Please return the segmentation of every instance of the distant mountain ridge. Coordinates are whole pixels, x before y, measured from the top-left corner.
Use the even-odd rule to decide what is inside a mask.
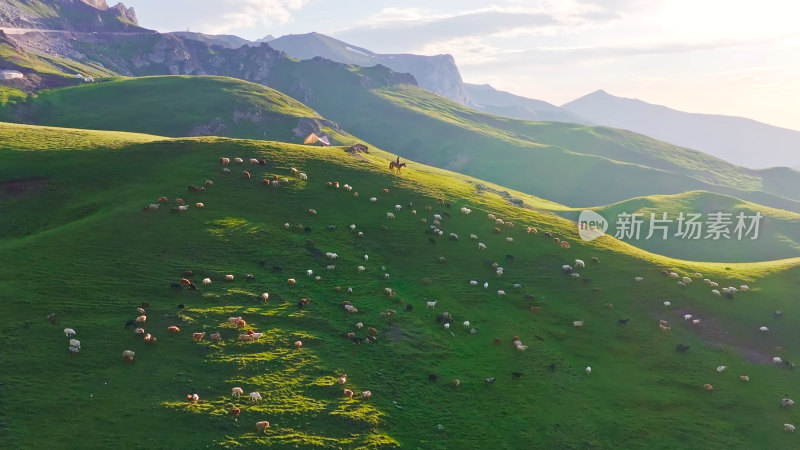
[[[468,98],[461,75],[452,56],[448,54],[429,56],[406,54],[378,54],[319,33],[309,33],[307,34],[287,35],[268,41],[270,46],[298,59],[310,59],[317,56],[343,63],[369,67],[381,64],[398,73],[411,73],[421,88],[427,89],[461,104],[467,104]]]
[[[597,124],[629,130],[682,146],[693,148],[742,166],[751,168],[786,167],[798,167],[800,163],[800,132],[766,124],[747,118],[719,115],[688,113],[634,99],[618,97],[599,90],[565,104],[561,107]]]
[[[569,111],[544,101],[527,98],[503,91],[498,90],[487,84],[480,85],[465,83],[469,106],[480,111],[517,119],[539,121],[549,121],[591,124],[591,122]]]

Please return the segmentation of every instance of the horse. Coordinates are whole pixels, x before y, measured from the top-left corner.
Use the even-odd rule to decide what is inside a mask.
[[[398,174],[400,174],[401,168],[406,166],[406,163],[398,163],[395,161],[391,161],[389,165],[389,169],[394,173],[396,168]]]

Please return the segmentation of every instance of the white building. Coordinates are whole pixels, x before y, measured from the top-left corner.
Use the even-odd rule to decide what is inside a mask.
[[[24,78],[24,74],[20,72],[15,70],[3,70],[1,71],[0,72],[0,79],[5,80],[15,79],[19,79]]]

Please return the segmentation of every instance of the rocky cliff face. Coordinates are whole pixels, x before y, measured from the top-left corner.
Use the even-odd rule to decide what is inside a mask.
[[[15,28],[51,30],[60,30],[82,32],[92,32],[147,31],[139,26],[134,9],[125,7],[121,2],[110,8],[105,0],[41,0],[36,2],[24,1],[0,1],[0,26]]]
[[[419,86],[462,104],[467,104],[468,98],[460,73],[452,56],[448,54],[431,56],[408,54],[379,54],[318,33],[288,35],[269,41],[272,47],[285,52],[290,56],[301,59],[310,59],[314,57],[321,57],[342,63],[370,67],[380,64],[398,73],[408,73],[414,76]]]

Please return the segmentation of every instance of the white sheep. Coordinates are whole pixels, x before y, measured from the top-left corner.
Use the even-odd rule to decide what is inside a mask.
[[[713,281],[709,283],[709,286],[715,288],[719,286],[717,282],[713,282]]]
[[[392,289],[387,287],[387,288],[384,289],[384,293],[387,295],[391,296],[395,294],[394,293]]]
[[[445,330],[449,330],[450,326],[450,323],[445,323],[444,326]]]
[[[470,234],[470,239],[477,240],[478,238],[479,237],[475,234]]]
[[[395,209],[397,212],[401,211],[402,207],[401,205],[397,204],[396,206],[395,204]]]
[[[260,393],[256,392],[251,392],[250,394],[250,398],[251,402],[257,403],[257,402],[262,400]]]
[[[434,214],[433,216],[435,220],[440,221],[442,221],[443,220],[441,215],[439,214]]]
[[[638,277],[634,277],[634,281],[638,283],[644,280],[644,278],[640,276],[636,276]]]
[[[463,324],[464,328],[469,328],[470,326],[470,322],[468,321],[464,321]]]
[[[758,329],[763,332],[768,332],[769,330],[769,328],[765,326],[762,326]]]
[[[571,278],[576,279],[580,278],[580,274],[576,272],[570,274]]]
[[[671,278],[675,278],[675,279],[679,278],[679,275],[675,272],[669,272],[669,277]]]
[[[372,197],[368,200],[370,200],[370,202],[376,202],[377,200],[377,198],[376,197]]]
[[[520,289],[522,288],[522,284],[518,283],[514,283],[513,287],[516,289]]]
[[[429,308],[435,309],[435,307],[438,301],[427,301],[426,304],[426,309]]]
[[[682,278],[682,282],[686,284],[688,284],[692,283],[693,280],[689,277],[686,277],[686,276]]]
[[[592,368],[589,366],[587,366],[585,370],[586,374],[588,375],[592,372]]]
[[[76,333],[74,329],[69,328],[66,328],[65,327],[64,332],[67,337],[71,337],[75,335]]]
[[[712,292],[711,293],[716,296],[721,296],[721,294],[719,290],[714,289],[710,291]]]
[[[481,250],[486,250],[486,245],[483,243],[479,242],[478,244],[478,248]]]
[[[489,283],[487,282],[485,282],[483,286],[485,288],[483,289],[488,289]]]
[[[80,348],[81,346],[81,344],[79,340],[74,339],[70,339],[69,344],[70,347],[75,347]]]
[[[515,240],[511,237],[506,237],[506,241],[508,242],[512,242]]]
[[[243,395],[243,389],[240,387],[234,387],[233,386],[231,395],[235,397],[239,397],[242,393]]]
[[[269,298],[269,293],[266,293],[266,292],[261,295],[261,298],[263,302],[267,302]]]
[[[474,285],[472,286],[478,285],[478,281],[474,280],[471,280],[469,281],[470,285]]]
[[[689,321],[687,320],[691,320],[693,316],[691,315],[693,314],[685,314],[684,316],[684,320]]]
[[[574,264],[575,268],[584,268],[585,266],[585,265],[584,261],[580,259],[576,259]]]
[[[671,306],[671,302],[669,301],[664,301],[663,304],[665,308],[665,309]]]
[[[498,225],[503,225],[504,223],[504,221],[503,220],[498,218],[499,219],[495,219],[495,223]]]
[[[788,424],[784,424],[784,429],[785,431],[794,432],[795,430],[795,425],[786,423]]]
[[[739,289],[744,292],[746,292],[750,290],[750,287],[747,285],[741,285]]]
[[[566,272],[570,272],[574,269],[569,265],[565,264],[563,265],[562,266],[562,271]]]
[[[725,370],[726,370],[727,367],[723,365],[716,367],[717,372],[721,373],[722,372]]]
[[[349,227],[350,231],[355,231],[357,227],[356,224],[351,224]]]
[[[584,325],[584,321],[582,320],[578,321],[573,321],[573,323],[572,323],[574,327],[582,327]]]
[[[772,360],[774,365],[779,366],[783,364],[783,362],[782,358],[775,356]]]
[[[366,269],[365,266],[361,265],[360,264],[357,268],[357,269],[359,273],[363,273]]]
[[[386,215],[387,219],[394,219],[395,217],[395,215],[393,213],[389,212],[388,211]]]
[[[306,173],[299,173],[298,175],[300,179],[300,180],[307,181],[308,179],[308,177]]]
[[[326,268],[327,270],[332,271],[335,269],[335,265],[327,265]]]
[[[497,293],[498,297],[501,297],[505,295],[505,291],[503,290],[498,290]]]
[[[308,277],[314,276],[313,275],[313,270],[309,269],[305,271],[307,272],[306,273]]]
[[[207,285],[211,284],[211,279],[207,277],[202,280],[202,284]]]
[[[496,216],[493,214],[488,214],[488,218],[491,220],[496,220]]]

